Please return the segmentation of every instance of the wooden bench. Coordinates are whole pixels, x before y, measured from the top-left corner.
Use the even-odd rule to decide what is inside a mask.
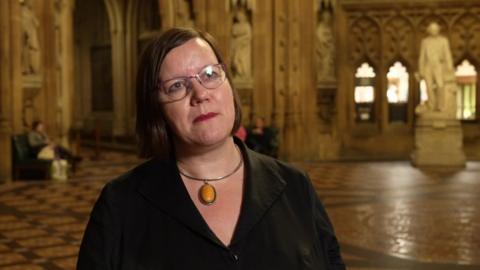
[[[37,159],[37,158],[33,150],[30,146],[28,142],[28,138],[27,134],[12,135],[12,143],[13,165],[13,179],[50,179],[51,160],[47,160]]]

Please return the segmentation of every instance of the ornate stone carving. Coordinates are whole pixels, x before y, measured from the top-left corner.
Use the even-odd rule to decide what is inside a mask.
[[[251,81],[252,77],[252,67],[251,63],[252,51],[252,29],[248,17],[246,10],[244,8],[240,8],[235,11],[234,22],[232,26],[231,56],[231,64],[233,76],[234,80],[242,82],[246,82]]]
[[[480,61],[480,19],[479,21],[478,16],[471,13],[465,13],[457,19],[454,23],[452,27],[451,36],[452,51],[455,62],[463,60],[467,56],[477,62]]]
[[[38,19],[35,14],[31,5],[30,0],[23,0],[22,7],[22,14],[21,18],[22,26],[22,75],[37,75],[39,72],[41,64],[41,55],[38,35],[39,23]]]
[[[192,5],[190,1],[188,0],[176,0],[176,1],[175,22],[176,26],[187,27],[194,27],[194,22],[192,14]]]
[[[335,55],[335,40],[333,32],[333,28],[331,20],[331,13],[328,9],[324,9],[321,14],[321,18],[316,28],[316,44],[315,48],[316,66],[316,70],[317,82],[330,82],[336,80],[335,75],[335,67],[334,63]]]
[[[465,58],[471,59],[475,62],[480,62],[480,32],[480,20],[478,16],[480,12],[480,7],[472,6],[433,6],[419,2],[418,5],[406,6],[397,6],[381,5],[373,6],[345,5],[350,33],[347,41],[351,55],[349,65],[355,65],[362,61],[369,61],[386,70],[390,64],[398,59],[403,61],[415,71],[416,67],[416,60],[422,39],[429,36],[426,30],[428,25],[432,22],[436,22],[444,34],[444,39],[448,44],[448,39],[451,40],[452,50],[449,54],[451,59],[448,64],[450,71],[442,77],[440,84],[444,88],[439,92],[450,97],[439,98],[448,101],[454,100],[456,88],[453,70],[453,64]],[[441,110],[452,117],[454,109],[454,101],[450,104],[439,102],[443,104],[432,105],[437,111]],[[432,89],[436,84],[436,77],[430,76],[429,82]],[[420,108],[416,111],[428,111],[428,108]]]
[[[405,17],[401,16],[396,16],[387,21],[384,32],[385,36],[384,41],[385,39],[385,50],[384,57],[388,62],[392,62],[400,58],[410,63],[410,64],[414,62],[414,51],[409,48],[415,47],[414,30],[412,25]]]
[[[361,17],[352,24],[351,29],[350,43],[352,47],[350,51],[352,60],[357,63],[366,58],[372,61],[379,62],[380,60],[381,47],[380,32],[380,28],[371,18],[365,17]]]

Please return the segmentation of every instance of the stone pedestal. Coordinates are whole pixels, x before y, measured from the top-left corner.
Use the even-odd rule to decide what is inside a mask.
[[[27,129],[29,129],[34,120],[38,120],[38,108],[35,107],[35,100],[41,90],[43,81],[41,76],[37,75],[30,75],[26,76],[23,76],[22,81],[23,92],[22,93],[23,100],[22,107],[22,120],[23,126]]]
[[[453,119],[443,119],[440,117],[422,117],[417,120],[415,128],[415,148],[411,158],[413,165],[421,167],[428,166],[464,167],[466,160],[463,148],[463,136],[460,121]]]

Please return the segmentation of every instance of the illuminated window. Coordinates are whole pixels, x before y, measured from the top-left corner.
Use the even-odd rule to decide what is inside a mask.
[[[476,89],[477,73],[474,66],[470,64],[469,60],[464,60],[456,69],[455,73],[458,86],[459,86],[457,97],[457,118],[464,120],[472,120],[476,118]]]
[[[409,85],[409,75],[406,69],[406,67],[399,62],[395,62],[390,68],[387,74],[388,87],[387,88],[386,94],[388,102],[389,114],[389,122],[407,122],[407,108]]]
[[[355,82],[354,97],[356,114],[355,118],[357,122],[374,122],[374,112],[375,90],[374,86],[375,84],[375,73],[373,68],[367,63],[363,63],[357,70],[355,76]]]
[[[409,77],[409,75],[404,66],[399,62],[395,62],[393,66],[391,66],[387,75],[388,85],[387,94],[387,98],[389,103],[407,103],[408,101]]]

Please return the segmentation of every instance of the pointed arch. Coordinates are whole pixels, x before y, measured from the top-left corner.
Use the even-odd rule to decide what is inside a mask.
[[[368,17],[364,16],[358,19],[352,23],[351,28],[351,34],[349,43],[350,47],[351,58],[354,62],[358,62],[363,58],[369,58],[372,62],[376,63],[380,63],[381,47],[380,28],[378,24],[372,19]]]
[[[377,73],[373,65],[366,61],[365,61],[356,66],[354,77],[355,79],[353,94],[353,99],[355,111],[354,112],[354,118],[356,122],[374,122],[375,118],[376,88],[376,79]]]
[[[463,120],[475,120],[477,113],[477,99],[478,93],[477,89],[478,81],[478,72],[474,65],[467,59],[463,59],[461,63],[455,66],[455,70],[456,80],[458,85],[457,100],[456,104],[457,106],[457,110],[456,115],[458,119]]]

